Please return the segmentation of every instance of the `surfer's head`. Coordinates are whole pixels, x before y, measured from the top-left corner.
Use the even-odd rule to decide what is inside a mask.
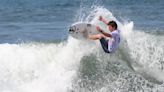
[[[107,28],[111,31],[118,29],[117,28],[117,23],[114,21],[109,21],[107,25],[109,26]]]

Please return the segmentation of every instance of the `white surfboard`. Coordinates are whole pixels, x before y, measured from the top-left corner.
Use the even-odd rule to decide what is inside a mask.
[[[71,26],[69,30],[69,33],[73,38],[78,39],[87,39],[88,35],[92,35],[99,34],[99,33],[96,28],[96,25],[89,23],[83,23],[79,22],[81,23],[76,23],[72,25]]]

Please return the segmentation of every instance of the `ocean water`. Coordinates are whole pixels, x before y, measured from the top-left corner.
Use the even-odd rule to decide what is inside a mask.
[[[124,1],[118,0],[1,0],[0,7],[0,81],[0,92],[163,92],[164,90],[164,25],[164,11],[163,0],[141,0],[143,1],[129,0]],[[98,41],[77,40],[68,35],[68,29],[70,25],[76,22],[90,22],[98,25],[104,29],[106,29],[101,22],[96,19],[100,15],[109,20],[116,20],[121,31],[121,43],[119,49],[113,54],[105,54],[102,49]]]

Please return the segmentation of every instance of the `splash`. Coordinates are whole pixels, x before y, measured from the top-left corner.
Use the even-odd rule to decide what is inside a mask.
[[[150,35],[152,34],[145,33],[141,31],[132,31],[134,32],[129,32],[126,37],[127,45],[127,46],[130,51],[129,53],[134,62],[140,65],[140,67],[136,67],[136,71],[143,72],[141,71],[147,72],[145,73],[149,75],[147,76],[151,76],[160,81],[163,81],[164,79],[162,77],[158,77],[164,75],[163,68],[164,64],[163,66],[164,59],[163,57],[164,53],[163,50],[164,52],[163,46],[164,48],[163,39],[162,41],[163,37],[162,36]]]
[[[96,56],[92,55],[82,62],[88,61],[93,63],[91,64],[86,62],[87,64],[84,63],[80,66],[82,67],[80,72],[82,73],[77,76],[81,79],[77,80],[74,86],[75,91],[80,91],[82,90],[86,92],[98,92],[119,91],[117,92],[124,91],[152,91],[163,90],[163,86],[162,84],[164,79],[163,78],[163,65],[164,57],[163,59],[164,52],[162,51],[164,51],[163,47],[164,47],[163,41],[163,37],[162,36],[158,36],[143,32],[147,30],[135,30],[133,21],[128,22],[124,23],[119,22],[116,17],[114,17],[112,13],[108,10],[107,9],[102,7],[98,7],[94,8],[92,6],[93,9],[89,14],[84,21],[86,22],[90,22],[94,24],[99,25],[102,29],[106,30],[106,25],[99,21],[98,18],[101,15],[105,18],[109,20],[114,20],[118,23],[118,27],[121,32],[121,43],[119,49],[115,54],[111,55],[102,54],[104,52],[98,52],[101,53],[101,54],[97,54]],[[88,63],[91,66],[87,68],[88,71],[85,70],[86,67]],[[92,71],[88,72],[91,68]],[[92,72],[96,73],[92,75]]]
[[[136,30],[133,29],[134,24],[131,20],[129,23],[122,23],[117,20],[110,11],[102,7],[98,7],[91,12],[91,15],[88,16],[87,19],[91,19],[89,18],[93,17],[91,23],[98,25],[100,25],[101,28],[105,30],[106,26],[102,22],[98,21],[98,16],[102,16],[108,20],[112,20],[116,21],[118,25],[118,29],[121,30],[122,41],[121,44],[120,49],[122,53],[119,54],[126,54],[122,56],[125,57],[126,57],[131,66],[135,68],[135,72],[136,71],[140,72],[144,70],[146,73],[147,71],[148,76],[151,76],[160,81],[163,81],[164,79],[164,78],[157,76],[162,76],[164,75],[163,68],[164,67],[163,64],[164,60],[163,55],[164,55],[164,51],[163,46],[164,48],[163,39],[164,39],[163,36],[159,36],[146,33],[144,31],[140,31]],[[152,74],[157,73],[156,77]],[[152,67],[153,69],[153,70],[151,69]],[[115,57],[118,58],[120,57]],[[131,58],[128,58],[129,57]],[[138,67],[139,66],[141,67]],[[142,68],[144,69],[141,69]]]

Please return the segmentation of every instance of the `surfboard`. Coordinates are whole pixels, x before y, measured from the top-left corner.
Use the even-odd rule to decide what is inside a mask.
[[[99,34],[99,33],[96,28],[96,25],[90,23],[86,23],[80,22],[79,23],[75,23],[71,25],[69,29],[69,33],[73,38],[78,39],[87,39],[88,35],[92,35]]]

